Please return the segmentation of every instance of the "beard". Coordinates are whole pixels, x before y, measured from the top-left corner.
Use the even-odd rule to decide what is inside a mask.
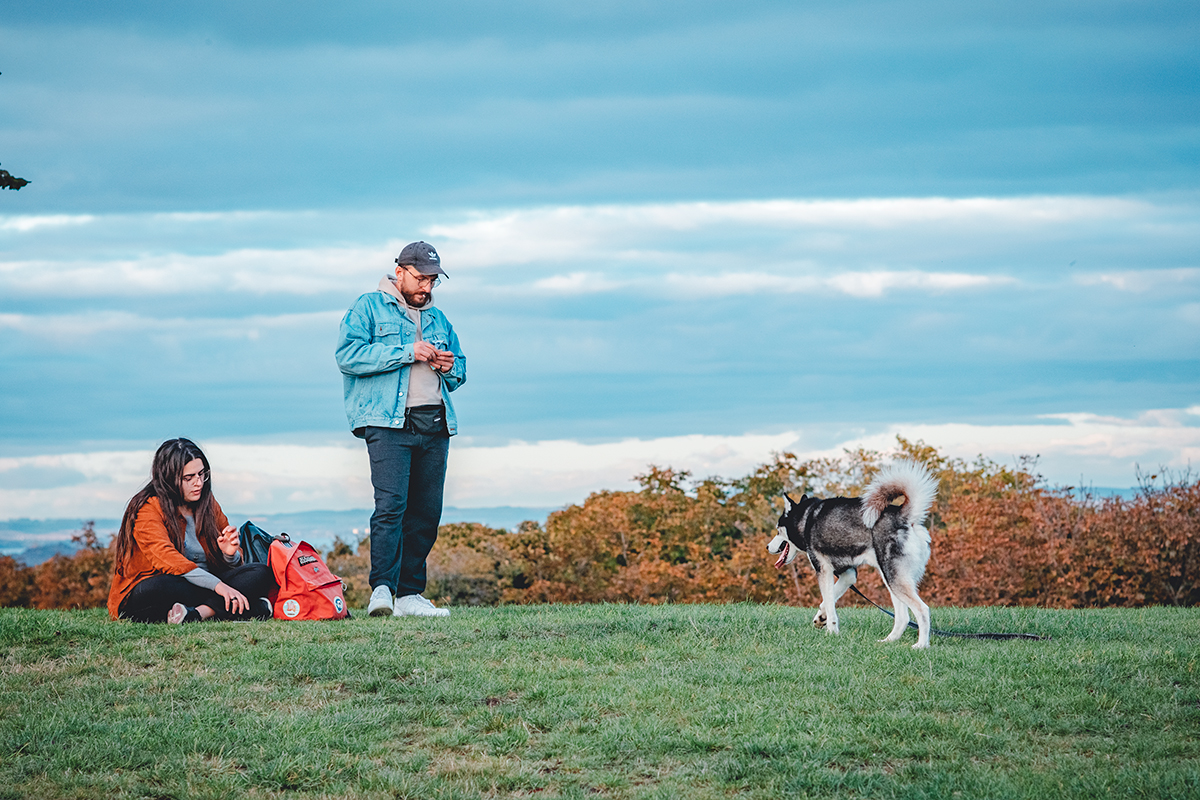
[[[408,305],[414,308],[422,308],[429,300],[431,295],[429,291],[424,290],[420,290],[413,292],[409,292],[401,290],[401,293]]]

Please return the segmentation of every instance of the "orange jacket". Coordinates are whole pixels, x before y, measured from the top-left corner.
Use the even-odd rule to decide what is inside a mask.
[[[145,579],[157,574],[183,575],[196,568],[197,564],[187,558],[172,543],[163,519],[161,506],[157,497],[152,497],[138,510],[133,527],[133,544],[122,576],[114,569],[108,602],[108,610],[112,619],[117,619],[119,606],[136,584]],[[214,498],[213,502],[217,528],[222,531],[228,524],[228,520]],[[180,511],[181,523],[184,517]]]

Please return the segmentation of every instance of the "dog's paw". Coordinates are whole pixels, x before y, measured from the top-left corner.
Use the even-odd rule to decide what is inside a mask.
[[[928,642],[922,643],[919,641],[911,647],[914,649],[921,650],[928,649],[930,646]]]
[[[840,633],[838,621],[835,620],[828,622],[825,628],[826,633],[832,635],[836,635]]]
[[[827,622],[826,615],[823,611],[817,614],[813,619],[812,623],[814,627],[820,629],[825,627]]]

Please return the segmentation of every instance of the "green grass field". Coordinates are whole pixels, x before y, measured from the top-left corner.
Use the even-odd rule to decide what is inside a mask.
[[[732,606],[560,606],[457,609],[449,620],[369,619],[322,623],[209,623],[174,627],[109,622],[103,613],[0,609],[0,797],[55,798],[353,797],[360,798],[597,797],[844,797],[897,798],[1200,797],[1200,609],[1061,611],[1017,609],[934,609],[935,627],[1048,633],[1050,641],[989,642],[935,638],[929,651],[912,651],[913,632],[900,644],[879,644],[891,621],[873,608],[842,611],[843,634],[834,638],[810,627],[813,609],[736,604]]]

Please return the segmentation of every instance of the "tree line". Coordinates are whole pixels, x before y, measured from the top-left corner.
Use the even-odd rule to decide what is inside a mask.
[[[947,457],[932,447],[900,438],[889,453],[859,448],[836,458],[801,460],[791,453],[780,453],[742,478],[694,478],[686,472],[651,465],[638,479],[639,490],[603,491],[551,514],[544,525],[526,521],[514,533],[471,523],[444,524],[429,562],[429,596],[453,604],[774,602],[814,606],[820,601],[816,581],[804,558],[777,572],[765,545],[774,534],[784,493],[857,496],[881,466],[897,456],[920,460],[939,478],[939,491],[928,522],[934,544],[921,595],[932,605],[1008,605],[1062,608],[1200,604],[1200,481],[1188,473],[1139,475],[1139,489],[1134,497],[1098,496],[1080,487],[1048,487],[1030,458],[1008,467],[980,457],[973,462]],[[103,606],[107,597],[111,557],[89,524],[77,539],[83,546],[74,556],[57,556],[37,567],[24,567],[9,557],[0,557],[0,605],[60,608]],[[337,541],[326,556],[332,571],[344,579],[351,605],[366,605],[370,542]],[[859,587],[882,603],[888,598],[876,572],[860,571]]]

